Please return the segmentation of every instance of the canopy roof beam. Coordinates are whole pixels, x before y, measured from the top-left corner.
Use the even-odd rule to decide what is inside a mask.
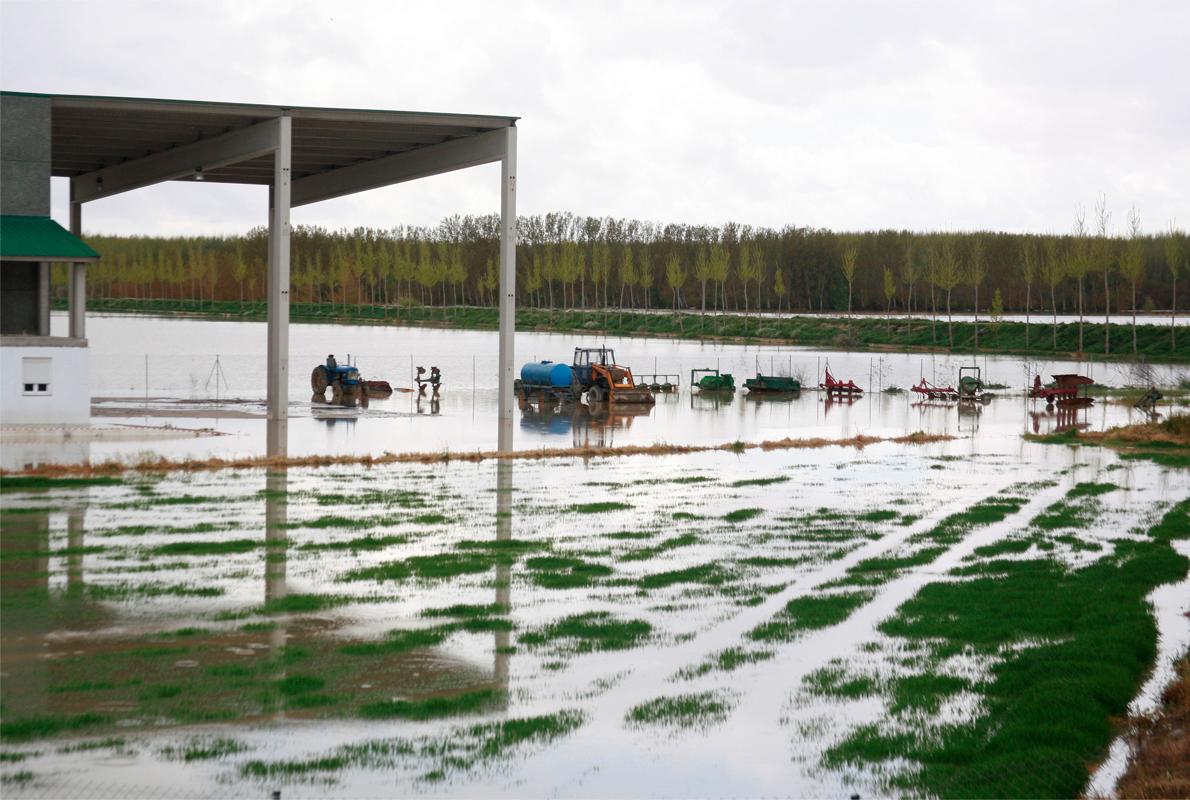
[[[292,188],[292,203],[294,207],[368,190],[503,160],[506,153],[508,128],[506,128],[396,154],[294,180]]]
[[[207,139],[176,147],[141,158],[96,170],[71,179],[72,198],[77,202],[86,202],[162,182],[186,177],[202,170],[209,170],[274,153],[278,145],[280,117]]]

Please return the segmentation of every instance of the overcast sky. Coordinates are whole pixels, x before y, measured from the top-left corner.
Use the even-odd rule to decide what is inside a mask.
[[[185,2],[0,2],[0,83],[9,90],[519,115],[519,212],[559,211],[705,224],[806,225],[845,229],[993,229],[1042,232],[1070,230],[1077,203],[1089,207],[1105,192],[1117,228],[1133,203],[1149,231],[1190,220],[1190,3],[1186,2],[744,2],[309,2],[252,0]],[[170,183],[88,204],[83,211],[86,232],[166,234],[233,233],[266,222],[266,189]],[[433,224],[447,214],[498,212],[498,166],[488,166],[296,209],[293,222],[331,226]],[[64,181],[55,180],[55,218],[64,219]]]

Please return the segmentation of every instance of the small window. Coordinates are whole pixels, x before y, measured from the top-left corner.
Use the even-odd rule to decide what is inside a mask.
[[[22,372],[23,394],[28,395],[50,395],[52,373],[52,359],[45,357],[23,357],[22,362]]]

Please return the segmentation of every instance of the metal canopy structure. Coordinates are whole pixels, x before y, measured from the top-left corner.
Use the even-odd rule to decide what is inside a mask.
[[[500,322],[499,367],[499,450],[511,450],[515,263],[516,117],[283,106],[114,97],[36,94],[51,101],[52,175],[70,179],[71,233],[81,235],[83,203],[166,181],[204,181],[269,186],[268,347],[268,420],[284,423],[288,416],[288,336],[290,208],[384,186],[489,163],[501,162]],[[82,269],[73,271],[71,293],[86,292]],[[284,446],[285,432],[281,424],[279,445]]]

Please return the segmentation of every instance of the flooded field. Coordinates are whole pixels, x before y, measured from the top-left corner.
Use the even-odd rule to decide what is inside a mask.
[[[2,762],[5,797],[319,796],[830,796],[883,794],[1069,796],[1086,782],[1085,765],[1108,745],[1107,715],[1122,713],[1153,664],[1162,669],[1189,644],[1190,474],[1092,447],[1073,448],[980,437],[926,445],[494,463],[247,471],[96,479],[89,486],[42,479],[5,480],[2,501]]]
[[[1049,432],[1059,426],[1078,425],[1099,428],[1140,419],[1129,404],[1100,403],[1076,413],[1057,412],[1025,400],[1022,392],[1033,376],[1076,371],[1111,386],[1176,385],[1190,374],[1190,367],[1026,360],[1014,357],[859,353],[646,339],[581,338],[543,333],[518,333],[516,363],[545,359],[569,362],[575,347],[608,345],[637,375],[668,374],[680,384],[677,394],[659,394],[654,409],[591,412],[586,406],[563,410],[529,408],[517,412],[516,448],[672,443],[705,444],[815,436],[841,439],[860,434],[897,437],[914,431],[1015,438],[1022,432]],[[291,329],[289,451],[290,455],[491,450],[496,444],[496,334],[485,332],[372,326],[294,325]],[[3,463],[8,467],[39,461],[101,460],[150,452],[173,458],[262,454],[265,449],[264,401],[265,329],[263,323],[162,319],[134,316],[97,316],[88,320],[96,426],[176,430],[149,442],[134,439],[57,442],[7,441]],[[388,379],[395,387],[411,387],[414,366],[439,366],[444,377],[440,400],[399,392],[364,409],[332,408],[310,402],[309,373],[329,353],[352,358],[366,378]],[[854,380],[869,392],[853,403],[830,402],[813,390],[792,397],[700,396],[687,391],[691,368],[715,368],[735,374],[737,387],[756,373],[794,375],[812,389],[828,364],[835,376]],[[994,401],[960,414],[954,404],[922,402],[913,393],[882,393],[890,387],[908,388],[923,377],[935,383],[954,383],[960,366],[978,364],[987,383],[1001,386]],[[223,435],[195,437],[182,432],[204,429]]]
[[[1100,397],[1090,409],[1056,410],[1023,397],[1029,375],[1079,371],[1112,386],[1180,382],[1179,369],[942,356],[856,354],[645,340],[607,341],[637,372],[678,374],[682,388],[639,415],[527,405],[517,411],[517,448],[658,444],[700,445],[932,432],[934,441],[788,449],[745,447],[680,454],[178,472],[126,472],[94,477],[6,477],[0,487],[0,771],[4,797],[643,796],[1076,796],[1088,786],[1109,793],[1129,754],[1111,719],[1151,707],[1190,640],[1190,474],[1183,458],[1026,441],[1021,434],[1140,421],[1130,404]],[[496,438],[493,333],[295,325],[289,455],[491,450]],[[263,325],[101,317],[91,322],[95,428],[146,437],[90,441],[5,439],[4,466],[47,460],[264,454]],[[329,352],[355,357],[366,375],[408,386],[409,363],[440,367],[446,379],[440,400],[400,394],[359,411],[311,405],[305,376]],[[688,392],[690,368],[799,375],[809,385],[829,361],[832,372],[876,391],[842,404],[812,391],[769,400]],[[960,365],[975,363],[998,389],[988,404],[932,402],[879,389],[927,380],[950,384]],[[602,344],[543,334],[518,334],[518,360],[567,359],[573,346]],[[217,355],[227,383],[206,384]]]

